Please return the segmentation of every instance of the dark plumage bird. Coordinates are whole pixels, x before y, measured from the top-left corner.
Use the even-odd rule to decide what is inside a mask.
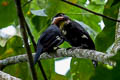
[[[41,53],[45,52],[49,52],[54,51],[54,47],[57,47],[58,46],[64,42],[64,39],[60,30],[56,25],[50,25],[46,31],[42,33],[37,43],[37,50],[35,55],[34,62],[35,64],[37,62],[39,57],[41,54]]]
[[[62,13],[59,13],[55,16],[54,16],[53,20],[54,20],[53,23],[53,24],[57,24],[57,26],[62,30],[60,31],[64,34],[65,40],[71,44],[71,46],[75,47],[79,47],[83,49],[88,49],[95,50],[95,46],[94,43],[86,30],[78,23],[70,19],[69,17]],[[59,19],[59,17],[63,17],[64,24],[62,24],[63,22],[60,24]],[[93,65],[94,63],[95,67],[97,66],[97,62],[93,60]],[[55,18],[55,21],[54,19]]]

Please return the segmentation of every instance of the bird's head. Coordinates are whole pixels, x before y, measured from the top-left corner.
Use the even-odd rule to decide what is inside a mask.
[[[52,20],[52,24],[53,24],[57,25],[61,30],[64,26],[64,24],[69,24],[70,20],[68,16],[67,16],[63,13],[59,13],[55,15]]]

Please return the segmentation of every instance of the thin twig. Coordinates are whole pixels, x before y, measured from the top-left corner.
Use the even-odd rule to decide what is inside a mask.
[[[33,59],[32,54],[30,47],[28,43],[28,39],[26,31],[25,32],[24,18],[21,6],[21,0],[15,0],[17,10],[18,18],[19,16],[18,20],[19,18],[21,32],[23,37],[23,42],[24,40],[25,47],[27,51],[28,59],[30,67],[32,74],[32,76],[33,80],[37,80],[37,77],[33,63]]]
[[[34,38],[30,30],[28,25],[25,20],[24,18],[25,26],[26,24],[26,29],[28,33],[28,35],[29,35],[33,45],[35,52],[36,50],[37,46],[35,42]],[[44,79],[45,80],[47,80],[47,77],[44,70],[41,62],[39,61],[38,60],[38,64],[41,71],[43,75]]]
[[[64,13],[67,15],[80,15],[85,14],[86,15],[90,15],[92,13]]]
[[[27,31],[28,35],[29,35],[33,45],[35,52],[36,50],[36,46],[37,46],[33,36],[31,32],[27,23],[26,22],[25,18],[24,17],[24,22],[26,27],[25,27]]]
[[[93,11],[83,7],[79,5],[66,0],[60,0],[62,1],[69,4],[77,7],[87,11],[94,14],[102,17],[113,21],[120,22],[120,20],[115,19],[111,17],[103,15],[104,14],[97,13]]]
[[[44,80],[48,80],[44,70],[42,64],[40,60],[39,59],[38,64],[39,66],[41,71],[44,78]]]
[[[27,21],[24,21],[26,26],[26,31],[27,29],[28,35],[29,35],[33,45],[35,51],[36,51],[36,47],[37,49],[36,44],[34,38],[31,32],[27,23],[25,22]],[[47,77],[44,70],[41,62],[39,61],[38,60],[38,64],[41,71],[45,80],[47,80]]]
[[[28,35],[29,35],[33,45],[35,51],[36,51],[37,46],[33,36],[26,21],[24,17],[24,22],[26,27],[25,27],[27,31]],[[38,61],[38,64],[41,71],[45,80],[47,80],[47,77],[44,70],[40,61]],[[30,3],[32,0],[29,1],[23,5],[23,7]]]
[[[24,22],[26,27],[25,27],[28,33],[28,35],[29,35],[33,45],[35,52],[37,47],[37,46],[33,36],[26,21],[24,17]],[[41,62],[39,61],[38,60],[38,64],[41,71],[45,80],[47,80],[47,77],[44,70]]]
[[[31,3],[32,0],[27,1],[22,7],[24,7],[28,4]]]

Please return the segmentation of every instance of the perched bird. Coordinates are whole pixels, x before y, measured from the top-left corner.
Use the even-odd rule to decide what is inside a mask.
[[[80,47],[82,49],[86,49],[95,50],[95,46],[94,43],[86,30],[78,23],[70,19],[69,17],[62,13],[59,13],[55,16],[54,16],[52,24],[55,24],[59,27],[65,38],[65,40],[71,44],[71,46],[76,47]],[[94,61],[93,59],[93,64],[94,64],[96,68],[97,65],[97,61]],[[59,17],[63,17],[62,21],[63,20],[64,21],[59,22]]]
[[[64,42],[64,37],[63,37],[61,32],[59,28],[55,25],[50,25],[46,31],[42,33],[37,43],[37,49],[34,60],[34,65],[38,60],[38,59],[41,54],[41,53],[45,52],[49,52],[48,53],[55,50],[53,49],[58,46]]]

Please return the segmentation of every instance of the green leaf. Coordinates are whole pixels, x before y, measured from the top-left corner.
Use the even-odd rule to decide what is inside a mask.
[[[113,6],[119,4],[120,6],[120,1],[118,0],[114,0],[114,1],[111,6]]]
[[[60,80],[69,80],[64,76],[56,73],[55,76],[54,74],[50,80],[57,80],[55,79]]]
[[[41,60],[42,65],[44,69],[45,73],[47,76],[48,80],[53,76],[54,76],[55,72],[55,63],[54,65],[55,61],[54,59],[48,59],[46,60]],[[38,79],[40,80],[44,80],[43,77],[43,76],[38,65],[36,65],[37,75],[38,73]]]
[[[16,49],[22,47],[23,46],[23,42],[21,38],[22,37],[16,36],[14,36],[8,40],[6,44],[7,49],[8,48],[12,48]]]
[[[90,13],[86,11],[76,7],[70,7],[72,8],[68,11],[70,12],[65,13],[71,18],[77,20],[81,22],[82,22],[90,27],[97,33],[101,31],[101,29],[99,23],[100,22],[102,18],[100,18],[100,17]],[[102,12],[104,8],[103,6],[104,4],[103,5],[91,4],[93,3],[89,4],[86,6],[81,4],[82,6],[94,11],[102,13]]]
[[[12,75],[13,76],[17,77],[23,80],[31,80],[32,76],[31,78],[31,72],[29,68],[28,67],[27,63],[18,63],[20,64],[16,64],[8,66],[3,70],[5,72]]]
[[[33,0],[30,4],[30,8],[36,10],[42,9],[46,7],[46,4],[48,0]]]
[[[90,0],[90,1],[95,3],[98,4],[104,4],[105,0]]]
[[[63,60],[69,58],[67,57],[62,57],[60,58],[55,58],[55,61],[58,61]]]
[[[92,38],[94,40],[97,34],[97,32],[95,32],[92,28],[80,21],[75,21],[77,22],[87,31]]]
[[[84,23],[88,25],[94,30],[97,32],[100,32],[101,30],[100,26],[98,24],[101,20],[101,18],[97,16],[90,14],[92,15],[88,15],[84,16],[83,14],[82,18]]]
[[[70,70],[66,73],[67,80],[68,79],[69,80],[73,80],[72,77]]]
[[[52,16],[57,15],[55,14],[60,12],[61,14],[61,12],[64,13],[69,11],[72,6],[60,0],[48,0],[46,8],[46,12],[49,17],[54,17]],[[76,0],[68,0],[74,3],[76,3],[78,1]],[[56,4],[58,5],[55,5]]]
[[[101,31],[103,32],[100,32],[96,38],[95,42],[96,46],[96,49],[99,51],[105,52],[113,43],[115,39],[115,30],[116,22],[109,20],[105,18],[103,18],[103,19],[105,26],[105,28]],[[109,16],[113,18],[117,19],[118,11],[119,10],[117,6],[115,6],[111,7],[111,2],[113,1],[109,0],[107,4],[105,5],[104,14],[104,15]]]
[[[28,2],[28,0],[21,0],[21,6],[24,14],[24,16],[27,14],[28,11],[30,10],[30,3],[26,4]],[[25,5],[26,4],[26,5]]]
[[[60,48],[68,48],[72,47],[68,42],[64,41],[60,46]]]
[[[6,27],[12,24],[13,22],[16,18],[16,9],[15,5],[14,0],[0,0],[0,28]]]
[[[5,49],[4,47],[0,46],[0,58],[1,60],[1,55],[4,53]]]
[[[46,10],[43,9],[41,10],[31,10],[31,13],[37,16],[47,16],[44,11]]]
[[[109,59],[113,61],[120,61],[120,50],[118,50],[115,56],[114,56],[110,58]]]
[[[71,69],[70,69],[73,80],[78,80],[76,79],[85,80],[89,80],[91,76],[92,76],[94,72],[94,68],[91,60],[83,59],[72,58],[71,65],[70,64]]]
[[[37,32],[41,32],[39,31],[43,32],[48,26],[50,22],[48,19],[50,18],[43,16],[35,16],[31,18],[33,19],[31,20],[33,25]]]
[[[102,0],[98,0],[94,1],[90,2],[91,3],[87,5],[87,8],[93,11],[100,13],[102,13],[104,9],[104,1]],[[98,2],[99,1],[101,2]]]
[[[119,70],[120,66],[120,61],[116,63],[118,64],[114,67],[112,68],[114,69],[109,69],[106,65],[102,65],[102,64],[97,67],[96,70],[95,75],[89,80],[115,80],[119,79],[120,69]]]
[[[25,52],[25,50],[23,46],[23,42],[21,38],[22,37],[17,36],[13,36],[13,37],[9,39],[6,43],[4,47],[1,48],[2,50],[1,49],[2,53],[1,55],[0,53],[0,57],[1,59],[6,58],[11,56],[15,56],[20,54],[24,54]]]
[[[88,0],[77,0],[77,3],[81,5],[87,4],[86,3],[86,1]]]

